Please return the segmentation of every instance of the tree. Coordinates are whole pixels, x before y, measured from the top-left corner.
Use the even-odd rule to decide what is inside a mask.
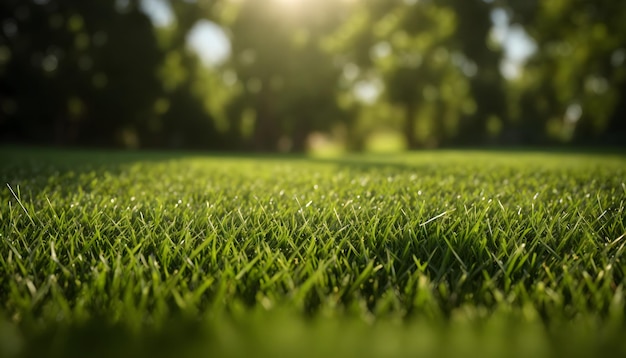
[[[537,43],[538,50],[526,67],[525,72],[528,76],[522,96],[524,103],[521,109],[522,121],[536,123],[529,131],[540,134],[540,129],[548,130],[549,134],[561,141],[573,141],[579,143],[596,143],[609,131],[624,131],[623,104],[626,100],[625,88],[626,76],[623,65],[626,55],[623,45],[626,41],[626,9],[618,2],[607,0],[596,1],[584,0],[566,0],[551,2],[510,0],[501,2],[512,14],[512,19],[523,26]],[[538,123],[533,117],[541,118]],[[538,128],[542,123],[544,128]]]
[[[286,8],[277,2],[263,2],[248,0],[237,3],[236,16],[229,20],[224,20],[223,24],[232,34],[232,55],[228,67],[235,73],[239,83],[240,93],[231,104],[231,119],[242,132],[253,117],[251,148],[261,151],[272,151],[277,149],[280,141],[284,147],[296,151],[304,151],[307,137],[314,131],[327,129],[341,116],[336,101],[336,88],[340,71],[333,62],[333,58],[323,48],[323,39],[339,22],[333,1],[307,1],[297,8]]]
[[[505,114],[505,101],[502,92],[502,79],[499,72],[500,52],[487,47],[491,25],[489,18],[490,6],[481,1],[460,1],[450,0],[413,2],[369,0],[361,2],[353,16],[337,34],[335,47],[338,52],[347,54],[365,76],[379,77],[384,85],[383,98],[402,108],[404,113],[404,132],[409,148],[415,148],[421,145],[435,145],[462,141],[478,143],[485,139],[486,119],[492,116],[502,119]]]
[[[114,2],[104,0],[84,1],[64,1],[52,0],[42,3],[8,0],[1,3],[0,20],[12,29],[1,38],[2,44],[10,53],[10,59],[2,72],[3,123],[0,128],[7,136],[44,143],[91,145],[136,145],[134,129],[145,125],[159,92],[156,70],[162,58],[149,20],[139,9],[137,1],[131,1],[125,6],[116,6]]]
[[[494,4],[481,0],[444,0],[444,4],[454,9],[457,21],[456,29],[452,46],[464,57],[460,63],[470,83],[470,95],[475,103],[475,111],[465,117],[461,123],[457,138],[457,142],[475,145],[487,142],[490,136],[497,133],[490,133],[489,120],[495,121],[500,124],[507,119],[507,110],[504,80],[500,71],[500,63],[502,59],[502,51],[491,45],[491,31],[493,26],[490,17],[494,8]]]

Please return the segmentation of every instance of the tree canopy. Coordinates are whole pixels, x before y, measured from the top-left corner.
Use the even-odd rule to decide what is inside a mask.
[[[21,143],[138,148],[202,148],[224,150],[303,151],[322,142],[356,150],[365,149],[370,138],[382,133],[393,133],[408,148],[476,145],[621,144],[626,135],[626,8],[612,0],[491,0],[236,0],[192,1],[156,0],[6,0],[0,4],[0,141]],[[222,29],[230,44],[228,59],[216,64],[205,64],[187,39],[201,21],[208,21]],[[523,30],[536,49],[518,65],[515,76],[508,75],[502,70],[508,55],[506,48],[520,45],[495,34],[516,27]],[[158,2],[173,21],[156,26],[149,9]],[[495,13],[506,14],[506,24],[495,24]]]

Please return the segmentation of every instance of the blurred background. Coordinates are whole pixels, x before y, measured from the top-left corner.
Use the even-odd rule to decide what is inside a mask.
[[[621,1],[611,0],[88,0],[1,0],[0,5],[0,143],[12,144],[124,148],[164,148],[288,152],[390,151],[421,148],[493,146],[624,145],[626,141],[626,7]]]

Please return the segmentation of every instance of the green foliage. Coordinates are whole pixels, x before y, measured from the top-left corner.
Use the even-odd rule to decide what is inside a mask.
[[[488,48],[489,14],[492,8],[481,1],[460,1],[414,2],[396,1],[382,2],[373,0],[360,2],[361,11],[336,32],[336,41],[339,52],[349,54],[356,64],[371,71],[361,71],[366,76],[381,77],[384,84],[384,96],[379,101],[386,100],[400,107],[404,112],[404,134],[409,148],[428,145],[439,145],[451,142],[482,142],[487,131],[486,120],[489,116],[504,117],[505,111],[502,94],[502,81],[498,71],[500,53]]]
[[[218,143],[206,145],[207,137],[217,137],[211,118],[193,87],[200,67],[193,54],[184,48],[185,28],[194,24],[180,14],[177,27],[157,31],[135,1],[125,3],[106,0],[85,1],[47,1],[43,3],[9,0],[0,5],[0,22],[15,25],[15,31],[0,39],[0,48],[9,50],[10,56],[6,63],[0,63],[1,95],[0,138],[9,140],[61,145],[133,147],[181,147],[181,142],[187,147],[228,147]]]
[[[285,9],[274,2],[270,4],[250,0],[239,2],[236,6],[236,15],[231,18],[228,27],[232,32],[232,55],[227,67],[236,73],[240,86],[239,96],[231,102],[231,124],[236,127],[242,127],[245,112],[252,110],[254,114],[254,130],[251,140],[251,148],[262,151],[277,150],[280,142],[287,143],[284,149],[299,151],[306,149],[307,138],[314,131],[330,131],[333,125],[342,120],[342,114],[337,102],[336,93],[340,69],[334,65],[332,56],[323,47],[324,40],[341,19],[341,15],[332,13],[333,7],[330,1],[307,2],[308,6],[295,9]]]
[[[313,356],[342,351],[354,356],[361,349],[372,356],[427,354],[452,356],[465,349],[497,356],[510,355],[514,346],[520,355],[599,354],[613,348],[623,353],[626,214],[626,158],[617,155],[548,153],[432,152],[411,155],[357,156],[320,160],[291,157],[211,157],[188,154],[68,152],[2,150],[0,179],[9,185],[0,192],[0,306],[5,322],[0,322],[0,342],[11,339],[24,355],[39,356],[42,348],[51,356],[83,355],[94,347],[77,343],[93,341],[106,354],[126,355],[213,352],[243,357],[248,349],[266,355],[304,350]]]
[[[611,1],[588,1],[565,0],[550,2],[530,2],[523,4],[513,1],[509,3],[514,15],[520,13],[516,20],[523,24],[538,45],[538,50],[526,68],[528,74],[520,104],[523,118],[539,117],[537,126],[549,124],[556,126],[554,135],[565,141],[589,142],[602,138],[611,137],[610,130],[621,131],[625,122],[620,114],[624,106],[626,75],[623,64],[626,11],[623,6]],[[580,114],[573,117],[567,114],[572,105],[580,108]],[[535,128],[539,134],[543,128]]]
[[[66,0],[29,1],[5,0],[0,7],[0,140],[24,143],[110,147],[179,148],[304,152],[314,146],[315,138],[326,135],[350,150],[363,150],[369,137],[377,132],[401,131],[408,148],[497,144],[622,144],[626,129],[625,10],[614,0],[497,1],[469,0],[406,1],[402,0],[264,0],[176,1],[170,0],[92,1]],[[220,64],[204,65],[189,44],[200,24],[222,29],[230,48],[230,56]],[[511,65],[509,49],[517,47],[504,36],[509,25],[529,35],[537,50],[527,60],[518,60],[519,77],[503,77],[501,69]],[[147,13],[158,4],[171,18],[170,23],[154,25]],[[506,14],[505,24],[495,24],[496,14]]]
[[[10,48],[11,56],[4,68],[1,87],[3,106],[9,105],[11,109],[0,125],[0,130],[8,129],[10,134],[43,143],[112,145],[122,143],[121,133],[127,130],[142,131],[149,120],[155,97],[159,94],[159,84],[153,74],[161,59],[152,27],[147,17],[131,2],[123,9],[116,9],[114,2],[97,0],[87,4],[81,1],[51,1],[41,4],[7,1],[0,6],[2,24],[12,23],[16,30],[1,39],[0,45]]]

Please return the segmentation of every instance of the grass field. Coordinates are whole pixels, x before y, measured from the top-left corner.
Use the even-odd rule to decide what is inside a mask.
[[[624,287],[626,280],[626,155],[602,153],[482,152],[445,151],[383,156],[348,156],[336,159],[309,159],[301,157],[225,156],[190,154],[91,152],[1,149],[0,162],[0,357],[164,356],[360,356],[463,356],[467,357],[532,356],[626,356],[626,329]]]

